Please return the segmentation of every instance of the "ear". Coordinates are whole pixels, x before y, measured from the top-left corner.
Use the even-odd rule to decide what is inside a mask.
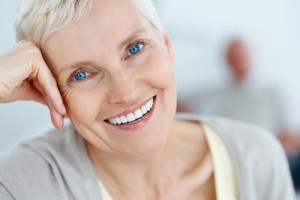
[[[165,31],[163,34],[164,41],[168,51],[170,57],[172,61],[172,63],[174,63],[174,59],[175,57],[172,44],[169,36]]]

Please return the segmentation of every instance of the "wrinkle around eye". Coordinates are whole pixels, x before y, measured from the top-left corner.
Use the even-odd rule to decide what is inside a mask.
[[[102,80],[104,75],[102,74],[94,74],[87,77],[85,81],[85,79],[81,81],[75,81],[72,83],[67,83],[69,82],[65,80],[63,81],[59,81],[58,83],[61,93],[68,93],[71,91],[85,91],[90,90],[96,87],[100,84],[101,84],[101,80]]]
[[[132,65],[136,65],[134,64],[141,65],[146,60],[149,55],[155,51],[159,51],[159,47],[154,41],[150,41],[152,42],[145,43],[141,51],[136,54],[130,55],[128,59],[125,60],[126,63],[131,66]]]
[[[148,58],[153,56],[158,55],[159,57],[164,55],[167,53],[163,51],[164,50],[156,46],[152,46],[154,47],[149,47],[145,52],[136,58],[135,57],[135,61],[140,62],[145,61],[145,59],[147,60]]]
[[[68,89],[64,89],[61,93],[61,94],[63,98],[64,102],[69,102],[71,98],[71,97],[74,93],[75,91],[76,93],[76,89],[74,88],[66,88]]]
[[[64,102],[67,107],[69,106],[67,105],[73,102],[73,101],[77,101],[81,99],[84,99],[89,94],[95,94],[96,90],[98,90],[98,88],[96,87],[92,87],[87,85],[83,87],[81,86],[76,86],[74,87],[66,85],[60,90]]]

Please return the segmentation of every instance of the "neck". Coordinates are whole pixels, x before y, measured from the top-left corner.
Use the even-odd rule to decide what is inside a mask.
[[[103,152],[88,144],[87,146],[92,161],[98,177],[104,184],[111,194],[121,193],[123,197],[132,196],[145,196],[145,194],[149,194],[149,196],[157,195],[157,193],[162,193],[170,182],[176,182],[187,171],[187,162],[190,167],[194,167],[196,163],[192,163],[194,162],[200,161],[193,156],[186,156],[183,158],[177,155],[181,154],[183,149],[186,150],[188,146],[193,146],[190,143],[183,145],[183,141],[187,140],[184,138],[175,131],[173,130],[183,130],[187,127],[183,127],[179,122],[179,128],[177,125],[173,125],[165,143],[158,151],[151,155],[148,155],[144,157],[135,157],[120,155],[114,155]],[[203,144],[202,148],[203,156],[206,151]]]
[[[144,157],[133,157],[107,154],[98,150],[90,145],[88,145],[88,150],[96,172],[98,177],[104,184],[108,188],[118,191],[118,193],[126,194],[130,195],[135,194],[140,191],[144,193],[146,188],[154,190],[153,188],[162,187],[158,185],[164,185],[170,177],[168,177],[166,171],[169,171],[168,167],[170,167],[167,159],[165,159],[167,154],[168,148],[166,143],[158,151],[151,155],[148,155]],[[155,191],[149,191],[149,193],[153,193]],[[115,193],[111,189],[110,192]]]

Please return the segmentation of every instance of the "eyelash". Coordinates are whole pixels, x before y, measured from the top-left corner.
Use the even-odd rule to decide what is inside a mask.
[[[68,83],[75,82],[80,82],[85,80],[90,76],[94,74],[95,73],[89,72],[88,71],[88,70],[81,68],[77,70],[72,73],[68,79],[67,83],[68,81]],[[90,75],[86,78],[82,80],[75,80],[77,81],[73,80],[77,74],[82,73],[80,72],[84,72],[92,74]]]
[[[144,40],[139,40],[135,42],[134,42],[127,46],[125,50],[125,54],[123,60],[126,60],[130,57],[138,55],[143,52],[144,47],[145,49],[146,41]],[[130,48],[136,45],[139,45],[140,44],[144,45],[142,49],[137,53],[133,55],[128,55],[128,52]]]
[[[138,55],[142,52],[145,47],[146,43],[146,41],[144,40],[139,40],[135,42],[130,44],[126,47],[125,52],[124,59],[122,60],[126,60],[130,57]],[[76,75],[82,72],[92,73],[90,74],[93,75],[93,73],[87,71],[86,69],[81,68],[77,70],[72,73],[68,79],[68,83],[74,82],[78,82],[85,81],[88,77],[82,80],[77,81],[73,80]],[[136,45],[137,45],[140,44],[144,45],[142,49],[137,53],[133,55],[128,55],[128,52],[130,48]]]

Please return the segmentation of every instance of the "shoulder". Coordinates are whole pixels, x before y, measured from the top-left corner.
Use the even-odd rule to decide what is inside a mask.
[[[235,169],[238,186],[240,189],[240,195],[249,196],[247,195],[255,194],[256,199],[294,199],[294,193],[286,157],[281,145],[271,132],[266,130],[244,122],[222,118],[209,118],[204,121],[214,128],[221,136],[230,154]]]
[[[1,168],[0,174],[5,169],[9,170],[10,169],[18,168],[20,165],[23,166],[27,164],[32,165],[32,160],[36,161],[34,162],[49,160],[46,158],[51,156],[49,155],[60,152],[59,154],[63,154],[61,152],[66,145],[68,141],[65,139],[75,137],[72,132],[72,128],[70,126],[64,128],[60,130],[53,130],[39,137],[26,141],[22,143],[15,149],[10,153],[0,159],[0,170]]]
[[[176,116],[177,118],[192,121],[199,121],[208,125],[215,130],[220,135],[226,146],[230,154],[235,157],[240,158],[247,158],[252,160],[259,159],[266,157],[270,160],[270,158],[276,158],[278,152],[281,156],[283,154],[283,150],[277,139],[275,138],[273,134],[266,130],[257,126],[251,124],[236,120],[220,117],[210,117],[180,113]]]
[[[278,151],[282,151],[282,149],[276,138],[275,138],[273,134],[266,130],[257,126],[244,122],[227,118],[219,117],[209,117],[189,114],[179,113],[176,117],[180,119],[188,120],[193,121],[199,121],[205,123],[217,131],[227,146],[234,146],[242,151],[247,149],[251,149],[255,146],[253,150],[258,151],[264,149],[270,149]]]
[[[84,142],[83,138],[79,135],[71,125],[68,125],[63,128],[58,130],[56,129],[51,130],[47,133],[41,136],[28,141],[24,142],[19,145],[19,148],[25,148],[29,149],[33,153],[42,157],[42,158],[51,157],[56,157],[61,158],[59,157],[65,156],[70,153],[71,150],[80,148],[84,148]]]
[[[226,144],[233,147],[237,148],[241,151],[246,151],[250,154],[249,150],[256,151],[254,152],[259,152],[263,150],[267,150],[267,152],[282,152],[282,148],[278,141],[272,133],[262,128],[249,123],[244,122],[225,118],[204,118],[203,121],[213,127],[221,136]]]
[[[240,162],[244,163],[246,160],[249,165],[254,164],[259,169],[266,168],[269,166],[265,163],[277,163],[278,158],[285,159],[283,148],[273,134],[268,131],[264,129],[251,124],[235,120],[224,118],[205,118],[202,120],[216,130],[221,137],[225,144],[228,150],[232,157],[233,161]]]
[[[266,130],[251,124],[235,120],[225,118],[207,117],[192,115],[181,114],[177,116],[182,119],[199,121],[204,123],[215,129],[222,139],[228,151],[232,161],[239,190],[240,199],[248,199],[252,197],[259,200],[268,199],[276,200],[287,199],[295,199],[295,196],[286,157],[282,147],[273,134]]]
[[[64,187],[72,176],[74,179],[78,178],[78,172],[82,166],[77,164],[81,162],[85,162],[86,157],[84,149],[84,142],[82,138],[78,136],[72,127],[68,126],[60,130],[53,130],[42,136],[20,144],[17,148],[8,155],[0,159],[0,180],[1,192],[6,191],[12,195],[17,199],[49,199],[49,197],[53,199],[64,199],[62,197],[67,190]]]
[[[48,166],[54,164],[53,161],[59,159],[61,159],[66,156],[67,152],[83,143],[83,139],[78,136],[75,131],[71,126],[67,126],[62,129],[58,130],[52,130],[45,134],[39,137],[31,139],[20,144],[10,153],[6,156],[0,159],[0,178],[5,170],[9,171],[16,170],[22,168],[23,173],[24,170],[33,171],[34,167],[42,167],[40,166],[35,166],[44,164]],[[6,174],[10,173],[5,173]]]

